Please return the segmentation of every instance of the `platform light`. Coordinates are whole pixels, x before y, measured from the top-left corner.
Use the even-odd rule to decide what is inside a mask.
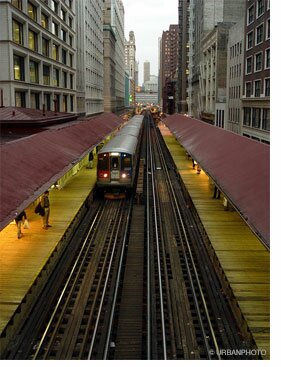
[[[117,152],[113,152],[112,151],[111,156],[119,156],[119,153]]]

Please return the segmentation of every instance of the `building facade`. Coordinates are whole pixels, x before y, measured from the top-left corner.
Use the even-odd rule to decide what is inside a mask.
[[[150,63],[149,61],[145,61],[143,64],[143,83],[146,83],[144,82],[149,81],[150,77]]]
[[[136,77],[137,73],[136,52],[136,48],[134,32],[130,30],[129,34],[129,38],[128,42],[125,38],[125,67],[127,74],[128,72],[130,82],[129,84],[130,88],[129,92],[131,105],[134,105],[135,101],[135,88],[137,85]]]
[[[190,60],[191,58],[189,54],[190,44],[189,40],[190,38],[190,14],[191,0],[179,0],[178,7],[178,14],[179,36],[178,61],[178,73],[177,96],[177,111],[180,113],[186,113],[188,109],[188,76],[190,72]]]
[[[236,133],[241,134],[242,132],[242,102],[241,102],[243,83],[243,76],[244,54],[244,33],[245,31],[244,18],[243,16],[237,24],[230,28],[229,33],[227,53],[227,79],[226,98],[227,104],[225,114],[225,128]]]
[[[160,73],[162,92],[162,107],[164,112],[171,114],[176,112],[176,88],[177,80],[178,60],[179,38],[179,25],[170,25],[169,30],[162,33],[161,51]]]
[[[76,82],[77,90],[77,112],[82,115],[92,115],[103,112],[104,108],[103,103],[103,0],[85,0],[82,2],[76,2],[77,36],[77,54],[76,70],[77,74]]]
[[[192,28],[193,38],[189,41],[193,43],[189,45],[192,52],[192,71],[189,75],[189,96],[188,100],[189,106],[189,113],[195,117],[199,118],[203,107],[201,103],[200,80],[200,73],[201,71],[200,66],[202,59],[202,41],[210,31],[211,32],[218,23],[237,23],[243,16],[245,9],[245,0],[239,0],[235,1],[231,0],[199,0],[195,1],[193,0],[191,4],[191,8],[189,26]]]
[[[249,0],[246,5],[245,28],[245,63],[243,73],[243,93],[242,97],[243,119],[243,124],[242,129],[243,135],[269,144],[270,138],[269,136],[270,132],[270,0]]]
[[[0,51],[1,57],[0,80],[4,106],[13,106],[70,112],[76,112],[76,25],[75,0],[67,0],[63,1],[49,0],[42,1],[36,0],[16,0],[6,1],[0,0]]]

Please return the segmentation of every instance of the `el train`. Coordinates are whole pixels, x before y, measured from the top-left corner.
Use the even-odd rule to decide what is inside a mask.
[[[102,149],[98,152],[97,175],[97,188],[99,192],[109,193],[113,193],[117,194],[121,192],[129,191],[133,188],[140,145],[140,139],[143,126],[143,115],[135,115]]]

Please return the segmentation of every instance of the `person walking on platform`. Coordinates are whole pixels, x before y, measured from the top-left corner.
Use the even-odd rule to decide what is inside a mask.
[[[17,231],[18,239],[20,239],[22,237],[21,228],[23,221],[27,219],[27,217],[25,211],[22,211],[21,213],[17,215],[15,219],[17,226]]]
[[[49,193],[48,189],[47,191],[45,191],[41,200],[41,205],[44,209],[45,212],[43,216],[42,215],[43,221],[43,228],[45,229],[49,229],[47,228],[52,226],[49,224],[50,208]]]
[[[88,163],[87,168],[91,169],[93,168],[93,164],[94,156],[92,151],[91,151],[88,156]]]

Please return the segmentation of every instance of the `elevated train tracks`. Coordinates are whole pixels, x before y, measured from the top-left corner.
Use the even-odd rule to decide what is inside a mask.
[[[221,292],[222,285],[206,249],[206,237],[199,219],[182,189],[176,168],[149,113],[145,118],[145,131],[140,156],[141,162],[141,172],[137,188],[137,195],[124,200],[111,201],[96,199],[81,225],[82,242],[69,247],[70,252],[66,252],[62,270],[60,263],[50,279],[50,285],[46,287],[32,312],[38,316],[27,321],[24,328],[7,349],[5,357],[11,359],[149,359],[157,360],[168,359],[242,359],[235,356],[221,356],[220,350],[252,349],[256,347],[251,337],[238,322],[228,301]],[[42,302],[47,299],[53,301],[42,311]]]

